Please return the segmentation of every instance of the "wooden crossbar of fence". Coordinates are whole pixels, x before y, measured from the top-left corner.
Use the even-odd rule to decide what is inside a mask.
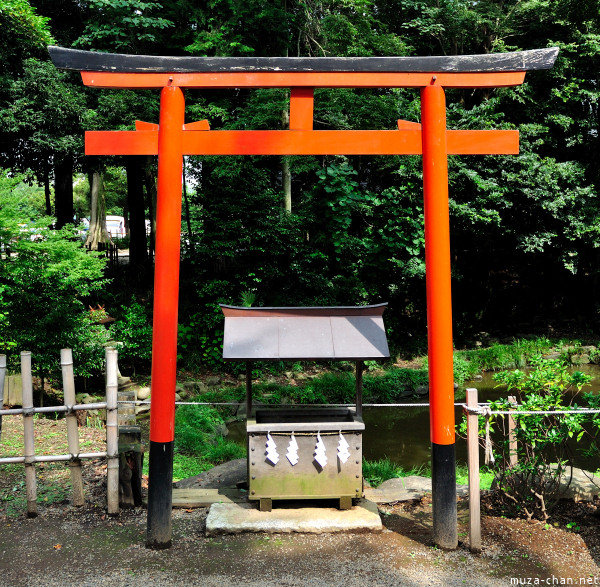
[[[81,463],[82,459],[107,458],[107,512],[112,515],[119,513],[118,477],[119,473],[117,394],[118,382],[117,351],[113,348],[106,348],[106,401],[89,404],[77,404],[75,398],[73,361],[71,349],[62,349],[61,354],[61,362],[64,398],[64,406],[33,407],[32,355],[28,350],[21,353],[22,408],[0,409],[0,432],[2,417],[8,415],[22,415],[24,434],[24,450],[22,456],[0,457],[0,464],[24,463],[25,467],[27,506],[27,517],[37,516],[37,486],[34,464],[42,462],[59,462],[64,461],[69,463],[73,493],[73,504],[81,507],[84,503],[84,496]],[[66,413],[68,454],[56,455],[35,455],[34,415],[40,413]],[[78,423],[76,416],[77,410],[106,409],[106,451],[89,453],[81,453],[79,449]],[[6,370],[6,355],[0,355],[0,401],[2,398],[3,386]]]

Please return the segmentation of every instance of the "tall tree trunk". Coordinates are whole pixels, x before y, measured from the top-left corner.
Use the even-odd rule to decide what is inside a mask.
[[[127,184],[127,205],[129,212],[129,232],[130,236],[129,253],[129,261],[131,266],[138,266],[144,263],[148,259],[146,240],[145,217],[145,208],[143,188],[144,177],[143,172],[143,158],[139,156],[131,156],[126,158]]]
[[[62,158],[55,158],[54,170],[55,180],[55,211],[57,222],[57,228],[61,228],[69,223],[73,223],[74,212],[73,207],[73,183],[72,179],[73,173],[73,160],[69,155]]]
[[[110,242],[110,238],[106,226],[106,208],[104,192],[104,186],[101,173],[97,170],[93,170],[88,173],[90,189],[90,221],[88,234],[86,239],[85,246],[91,250],[98,250],[100,243],[104,244]]]
[[[146,197],[149,214],[150,223],[149,256],[151,260],[154,255],[155,245],[156,223],[156,210],[157,192],[156,181],[155,158],[152,156],[146,156],[144,168],[144,181],[146,192]]]
[[[190,208],[189,201],[187,193],[186,180],[186,161],[184,157],[183,172],[183,196],[185,208],[186,216],[186,222],[188,234],[187,239],[188,252],[193,256],[195,255],[194,245],[192,237],[191,221],[190,216]]]
[[[288,156],[282,156],[281,159],[282,177],[283,197],[284,209],[287,214],[291,213],[292,209],[292,198],[291,175],[289,160]],[[282,121],[284,130],[289,128],[290,115],[288,110],[282,110]]]
[[[50,184],[50,162],[44,165],[44,183],[45,205],[45,210],[47,217],[52,215],[51,201]]]

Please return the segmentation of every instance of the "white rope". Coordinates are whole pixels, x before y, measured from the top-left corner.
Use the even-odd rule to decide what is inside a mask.
[[[245,404],[245,402],[189,402],[177,401],[174,405],[194,405],[201,406],[205,405],[214,406],[239,406]],[[353,407],[357,404],[354,403],[350,404],[276,404],[277,406],[282,407]],[[364,407],[429,407],[430,403],[408,403],[402,404],[390,403],[388,404],[360,404]],[[119,400],[118,404],[148,405],[152,402],[149,400]],[[463,406],[463,403],[455,403],[454,406]],[[266,407],[272,406],[274,404],[262,404]]]
[[[567,410],[560,409],[554,410],[517,410],[520,406],[515,404],[515,410],[491,410],[488,403],[479,403],[477,407],[469,407],[463,403],[454,403],[454,407],[461,406],[466,413],[481,415],[510,415],[514,416],[539,415],[596,414],[600,414],[600,409],[582,408]],[[239,406],[244,404],[244,402],[189,402],[177,401],[174,405],[217,406]],[[430,403],[384,403],[378,404],[372,403],[370,404],[362,404],[363,407],[429,407]],[[277,404],[278,407],[353,407],[357,404],[291,404]],[[119,400],[118,404],[148,405],[152,402],[149,400]],[[0,414],[16,413],[21,413],[21,409],[16,410],[1,410]],[[264,404],[264,407],[273,407],[269,404]],[[95,408],[97,404],[88,404]],[[78,405],[77,408],[81,409]]]
[[[580,414],[600,414],[600,409],[582,408],[567,410],[560,409],[554,410],[518,410],[519,406],[515,405],[515,410],[507,410],[489,411],[490,414],[497,415],[509,415],[513,416],[530,415],[557,415]],[[471,414],[486,415],[487,413],[487,404],[480,404],[480,407],[476,408],[468,407],[464,404],[464,411]]]
[[[484,409],[485,423],[485,465],[495,464],[495,460],[493,454],[492,445],[490,435],[490,418],[492,413],[489,407],[486,408],[488,409]]]

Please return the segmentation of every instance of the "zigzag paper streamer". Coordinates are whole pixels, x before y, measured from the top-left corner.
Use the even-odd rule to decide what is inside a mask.
[[[314,458],[317,463],[323,468],[325,467],[328,461],[326,454],[326,449],[324,444],[320,436],[320,432],[317,435],[317,442],[315,447]]]
[[[293,433],[292,433],[289,444],[287,450],[286,456],[291,465],[294,466],[298,463],[299,459],[298,452],[298,446],[297,442]]]
[[[268,461],[270,461],[273,465],[277,464],[279,460],[279,456],[277,452],[277,447],[269,432],[267,435],[266,452],[266,456]]]
[[[337,454],[340,462],[344,464],[350,456],[350,452],[348,451],[349,445],[340,430],[339,437],[339,441],[337,449]]]

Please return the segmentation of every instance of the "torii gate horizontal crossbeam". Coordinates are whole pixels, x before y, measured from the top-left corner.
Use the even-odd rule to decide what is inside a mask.
[[[448,72],[455,73],[474,72],[478,73],[508,71],[528,71],[551,68],[558,53],[557,47],[516,52],[470,55],[391,57],[208,57],[139,55],[92,52],[54,46],[49,46],[49,51],[56,67],[81,71],[101,71],[127,73],[196,73],[200,72],[217,73],[228,73],[239,72],[245,75],[255,72],[319,72],[330,73],[353,72],[391,73],[406,72]]]
[[[410,155],[422,155],[421,130],[303,131],[299,130],[261,131],[197,131],[183,130],[183,154],[188,155]],[[87,131],[85,137],[85,155],[158,155],[158,131],[138,130],[134,131]],[[510,130],[447,130],[447,151],[448,155],[519,154],[519,132]]]
[[[459,74],[430,72],[426,73],[347,72],[343,73],[304,72],[276,72],[238,72],[216,73],[139,73],[81,72],[84,85],[105,88],[146,89],[165,87],[172,85],[184,88],[199,89],[252,88],[326,87],[336,88],[423,87],[431,83],[432,75],[436,76],[438,84],[447,88],[462,88],[505,87],[523,84],[526,72],[466,73]]]

